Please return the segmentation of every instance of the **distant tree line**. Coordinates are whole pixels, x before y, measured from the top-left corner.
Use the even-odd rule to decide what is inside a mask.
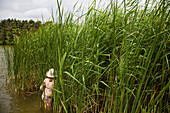
[[[36,21],[36,22],[32,20],[24,20],[8,19],[3,19],[5,20],[1,20],[0,23],[0,45],[12,45],[15,38],[16,38],[22,35],[26,35],[29,32],[35,31],[39,29],[40,28],[42,24],[41,21]]]

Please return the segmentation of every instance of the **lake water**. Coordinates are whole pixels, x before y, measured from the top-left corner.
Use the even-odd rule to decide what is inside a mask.
[[[48,111],[43,108],[40,107],[40,94],[34,94],[27,96],[29,95],[24,95],[23,93],[17,94],[13,91],[10,84],[9,83],[8,76],[7,63],[5,59],[6,57],[4,49],[4,47],[9,49],[10,51],[12,47],[8,46],[0,46],[0,113],[52,113],[52,111]]]

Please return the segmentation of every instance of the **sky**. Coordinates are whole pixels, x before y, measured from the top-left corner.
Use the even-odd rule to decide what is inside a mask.
[[[55,12],[57,7],[57,0],[0,0],[0,20],[11,18],[19,20],[29,20],[31,19],[35,21],[39,20],[41,21],[43,17],[43,20],[50,20],[52,12],[52,9],[54,13]],[[62,8],[64,8],[64,11],[72,11],[73,9],[73,7],[76,3],[78,1],[76,9],[77,8],[82,4],[82,7],[85,9],[87,9],[89,5],[92,1],[92,0],[62,0]],[[105,1],[107,3],[109,3],[110,0],[102,0]],[[96,0],[98,1],[100,0]]]
[[[43,17],[43,20],[49,20],[51,19],[52,9],[54,13],[55,12],[57,7],[57,0],[0,0],[0,20],[11,18],[19,20],[29,20],[31,19],[35,21],[40,20],[41,22]],[[61,5],[65,12],[69,10],[69,11],[73,11],[73,7],[76,3],[78,1],[76,9],[78,9],[79,6],[82,5],[82,8],[86,10],[90,4],[91,4],[93,0],[62,0],[62,5]],[[102,0],[102,3],[100,4],[104,4],[105,3],[106,5],[109,4],[110,0]],[[97,2],[98,4],[100,0],[96,0]]]

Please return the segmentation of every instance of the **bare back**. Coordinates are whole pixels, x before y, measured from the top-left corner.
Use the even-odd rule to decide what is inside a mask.
[[[54,89],[54,80],[52,79],[46,78],[44,81],[46,87],[45,90],[45,95],[50,96],[51,96],[53,92],[52,89],[53,87]]]

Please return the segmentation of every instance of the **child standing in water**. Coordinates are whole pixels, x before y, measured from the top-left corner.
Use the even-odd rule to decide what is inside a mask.
[[[51,107],[52,105],[52,100],[53,90],[52,90],[54,87],[54,77],[55,77],[54,73],[54,69],[52,68],[46,73],[47,79],[46,77],[43,83],[40,87],[40,91],[41,89],[43,92],[43,86],[45,86],[45,90],[44,91],[46,91],[42,93],[42,100],[44,101],[45,105],[46,106]],[[45,95],[45,100],[44,98]]]

